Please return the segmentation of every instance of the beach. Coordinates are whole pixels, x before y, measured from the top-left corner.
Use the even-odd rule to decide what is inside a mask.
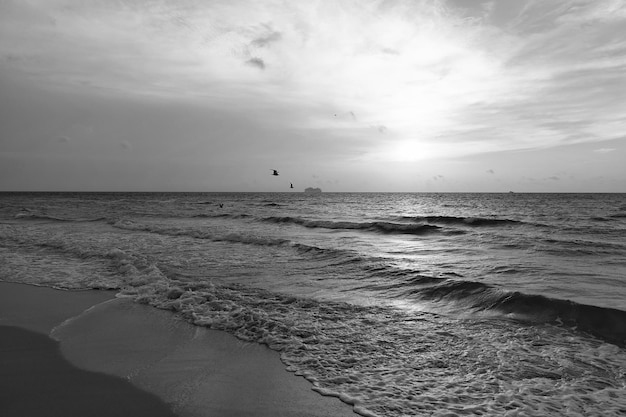
[[[113,377],[155,397],[164,413],[180,416],[334,416],[355,415],[389,417],[429,415],[549,415],[622,416],[626,411],[625,254],[626,194],[482,194],[322,193],[318,195],[277,193],[0,193],[0,324],[39,333],[73,369]],[[97,412],[110,412],[139,395],[135,390],[125,401],[110,401]],[[21,405],[17,395],[7,394],[4,404]],[[28,354],[30,347],[21,345],[5,348]],[[42,390],[23,389],[22,398]],[[30,363],[28,374],[40,370]],[[14,375],[3,378],[11,386]]]
[[[64,291],[28,285],[2,282],[0,286],[0,362],[0,414],[6,417],[19,416],[59,416],[76,415],[109,416],[354,416],[350,406],[335,398],[322,396],[312,391],[310,383],[286,370],[277,353],[259,344],[245,343],[226,333],[190,325],[171,313],[136,303],[127,298],[116,298],[113,291]]]

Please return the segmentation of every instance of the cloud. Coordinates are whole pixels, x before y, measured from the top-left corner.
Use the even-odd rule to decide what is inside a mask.
[[[281,40],[282,36],[280,32],[274,31],[270,31],[270,32],[252,40],[250,45],[257,47],[266,47],[273,43],[277,42],[277,41]]]
[[[343,122],[347,122],[346,123],[352,126],[360,126],[359,120],[354,112],[355,111],[349,111],[347,112],[342,112],[334,113],[333,116],[336,120]]]
[[[490,169],[486,171],[487,173],[491,174],[495,174],[494,170],[492,169]]]
[[[65,136],[60,136],[56,139],[57,141],[57,142],[65,144],[65,143],[69,143],[71,141],[69,137]]]
[[[132,144],[128,141],[122,141],[121,143],[120,141],[120,146],[124,149],[128,150],[132,150],[133,149]]]
[[[383,47],[380,49],[382,53],[392,55],[400,55],[400,52],[392,48],[387,47]]]
[[[16,63],[22,60],[23,58],[22,56],[12,53],[8,53],[3,56],[3,59],[8,62],[14,62]]]
[[[246,64],[260,69],[265,71],[265,63],[263,59],[257,57],[253,57],[246,61],[245,62]]]
[[[415,159],[465,155],[486,152],[555,147],[566,143],[599,142],[623,133],[621,103],[626,102],[626,13],[622,3],[612,0],[581,0],[574,2],[514,0],[381,1],[377,0],[324,2],[260,1],[253,3],[183,0],[174,3],[137,0],[123,9],[114,2],[95,1],[76,4],[68,0],[0,1],[0,57],[0,73],[7,69],[16,74],[29,74],[29,82],[107,94],[154,96],[202,102],[206,106],[257,117],[281,130],[304,130],[347,141],[358,141],[360,152],[375,158],[390,145],[384,140],[394,135],[420,151],[403,153]],[[355,123],[337,123],[327,116],[336,109],[352,109],[345,117]],[[263,78],[249,67],[263,71]]]
[[[616,149],[614,148],[601,148],[593,150],[593,152],[597,153],[604,154],[616,151]]]

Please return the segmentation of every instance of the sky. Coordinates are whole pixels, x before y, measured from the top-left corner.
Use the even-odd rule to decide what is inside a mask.
[[[0,0],[0,191],[301,191],[308,186],[336,192],[626,192],[626,2],[617,0],[176,0]]]

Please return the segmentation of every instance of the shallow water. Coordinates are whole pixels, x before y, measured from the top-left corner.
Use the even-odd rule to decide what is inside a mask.
[[[517,412],[528,415],[621,415],[626,409],[626,194],[302,194],[111,193],[19,194],[0,194],[0,279],[73,289],[117,287],[122,295],[156,307],[174,310],[194,324],[228,331],[245,340],[264,343],[279,351],[289,368],[310,380],[321,394],[339,396],[363,415],[397,416],[430,414],[503,415]]]

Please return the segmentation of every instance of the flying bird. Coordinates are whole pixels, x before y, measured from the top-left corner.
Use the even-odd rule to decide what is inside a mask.
[[[279,174],[277,170],[273,169],[270,169],[274,172],[270,175],[278,176]]]
[[[290,183],[290,188],[293,189],[294,188],[292,183]]]

